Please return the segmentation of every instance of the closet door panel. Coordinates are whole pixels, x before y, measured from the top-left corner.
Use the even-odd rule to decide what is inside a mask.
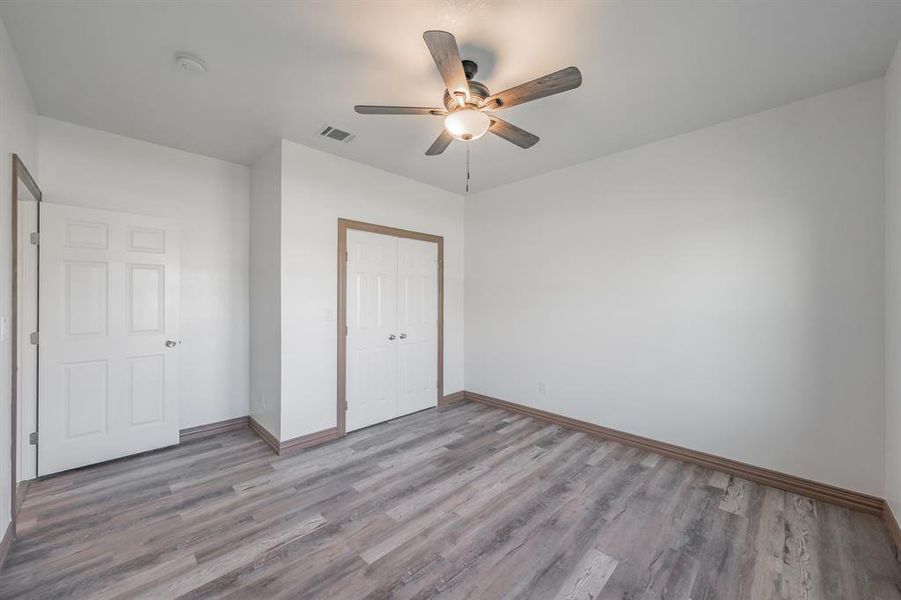
[[[400,415],[436,406],[437,394],[438,268],[437,244],[413,239],[399,238],[397,247],[398,277],[397,307],[398,347],[398,405]]]
[[[347,329],[346,362],[346,430],[350,431],[388,420],[398,416],[397,397],[398,344],[397,339],[397,239],[389,236],[350,229],[347,233],[347,308],[346,321]]]

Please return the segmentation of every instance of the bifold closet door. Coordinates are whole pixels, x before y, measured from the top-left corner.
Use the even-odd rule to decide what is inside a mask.
[[[435,243],[412,239],[398,238],[398,409],[400,414],[406,414],[435,406],[437,402],[437,285],[438,249]]]
[[[347,279],[346,304],[347,308],[346,375],[346,430],[351,431],[397,417],[397,353],[396,334],[397,306],[397,239],[391,236],[355,230],[347,230]]]
[[[346,306],[346,431],[352,431],[437,405],[437,355],[438,257],[435,243],[349,229],[347,233]]]

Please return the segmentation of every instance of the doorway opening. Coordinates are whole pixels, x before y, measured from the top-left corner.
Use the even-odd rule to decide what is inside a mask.
[[[20,481],[32,480],[36,475],[37,455],[38,362],[39,298],[39,228],[42,193],[33,177],[19,156],[12,154],[11,203],[12,288],[10,333],[11,351],[11,504],[12,530],[14,535],[18,504],[24,495],[25,486],[19,486]]]

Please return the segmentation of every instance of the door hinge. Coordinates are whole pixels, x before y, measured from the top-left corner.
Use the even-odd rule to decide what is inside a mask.
[[[347,336],[348,334],[348,327],[346,324],[344,330],[345,328],[344,335]]]
[[[29,444],[32,445],[38,445],[38,432],[31,432],[29,436]]]
[[[348,410],[348,403],[345,399],[344,405],[345,411]]]
[[[39,341],[39,333],[37,332],[32,332],[29,337],[30,344],[33,345],[38,345]]]
[[[33,232],[31,233],[30,234],[30,243],[34,245],[39,245],[40,241],[39,243],[40,237],[39,232]]]

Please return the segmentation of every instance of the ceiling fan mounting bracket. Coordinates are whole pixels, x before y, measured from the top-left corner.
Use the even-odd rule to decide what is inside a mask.
[[[478,71],[478,65],[474,61],[467,59],[461,60],[463,68],[467,81],[471,81]]]

